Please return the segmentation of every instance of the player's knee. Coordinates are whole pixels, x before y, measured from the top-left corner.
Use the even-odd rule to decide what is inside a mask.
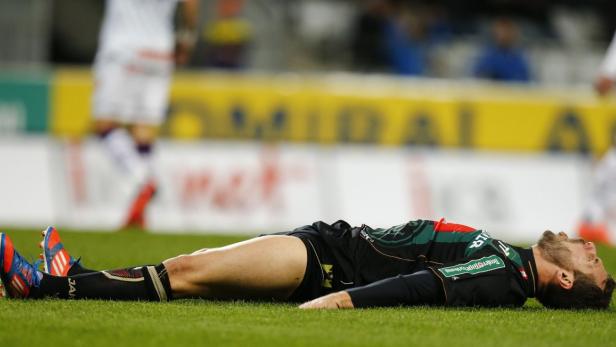
[[[164,264],[170,277],[186,282],[195,284],[200,283],[204,283],[206,278],[208,278],[208,272],[210,272],[211,263],[208,261],[204,261],[203,254],[195,253],[196,254],[182,255],[178,256],[165,261]]]
[[[168,272],[169,276],[173,276],[176,277],[192,270],[191,267],[193,266],[189,255],[182,254],[164,261],[163,263]]]
[[[116,121],[110,120],[106,120],[100,119],[102,120],[96,120],[94,124],[94,131],[98,137],[103,138],[107,137],[112,131],[119,127],[119,125]]]
[[[131,126],[130,130],[133,138],[137,144],[147,147],[152,145],[156,139],[158,135],[158,131],[157,127],[152,125],[146,124],[136,124]]]
[[[196,253],[191,255],[181,255],[167,260],[163,262],[168,274],[172,290],[175,296],[181,297],[184,296],[198,296],[206,294],[209,288],[208,273],[210,266],[198,258]]]

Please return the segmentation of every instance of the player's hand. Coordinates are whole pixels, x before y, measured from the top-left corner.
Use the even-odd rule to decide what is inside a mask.
[[[185,65],[189,62],[194,46],[193,44],[182,42],[178,42],[177,44],[176,42],[175,55],[175,63],[178,65]]]
[[[354,308],[350,295],[345,291],[338,292],[323,296],[307,302],[299,306],[300,309],[335,309],[350,308]]]
[[[613,85],[614,81],[610,78],[602,76],[600,76],[595,82],[594,86],[597,93],[601,96],[605,96],[611,89]]]

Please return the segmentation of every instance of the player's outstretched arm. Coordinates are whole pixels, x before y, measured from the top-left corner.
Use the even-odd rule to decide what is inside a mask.
[[[299,308],[306,309],[330,309],[343,308],[382,307],[406,305],[439,304],[443,301],[441,290],[438,285],[435,276],[427,270],[423,270],[412,274],[402,275],[385,279],[366,285],[327,295],[302,304]]]

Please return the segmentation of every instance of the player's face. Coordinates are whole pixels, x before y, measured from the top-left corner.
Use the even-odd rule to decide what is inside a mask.
[[[564,233],[562,232],[557,235],[564,241],[566,246],[570,250],[574,269],[584,273],[592,278],[594,278],[597,284],[600,288],[604,289],[608,276],[608,274],[601,259],[597,255],[596,247],[593,242],[585,241],[582,239],[571,239]]]

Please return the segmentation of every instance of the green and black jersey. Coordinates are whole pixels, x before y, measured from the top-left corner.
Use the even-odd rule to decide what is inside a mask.
[[[329,284],[332,290],[348,290],[357,306],[370,306],[377,302],[379,306],[390,304],[443,304],[451,306],[522,306],[527,297],[534,296],[537,282],[535,265],[531,250],[519,248],[492,238],[487,232],[463,225],[442,221],[417,220],[389,228],[372,228],[366,225],[352,227],[342,220],[331,224],[319,222],[295,230],[289,234],[305,233],[318,234],[332,262],[331,267],[324,267],[329,273]],[[400,297],[389,300],[378,299],[371,301],[376,296],[396,296],[396,290]],[[389,290],[395,285],[399,286],[395,291]]]

